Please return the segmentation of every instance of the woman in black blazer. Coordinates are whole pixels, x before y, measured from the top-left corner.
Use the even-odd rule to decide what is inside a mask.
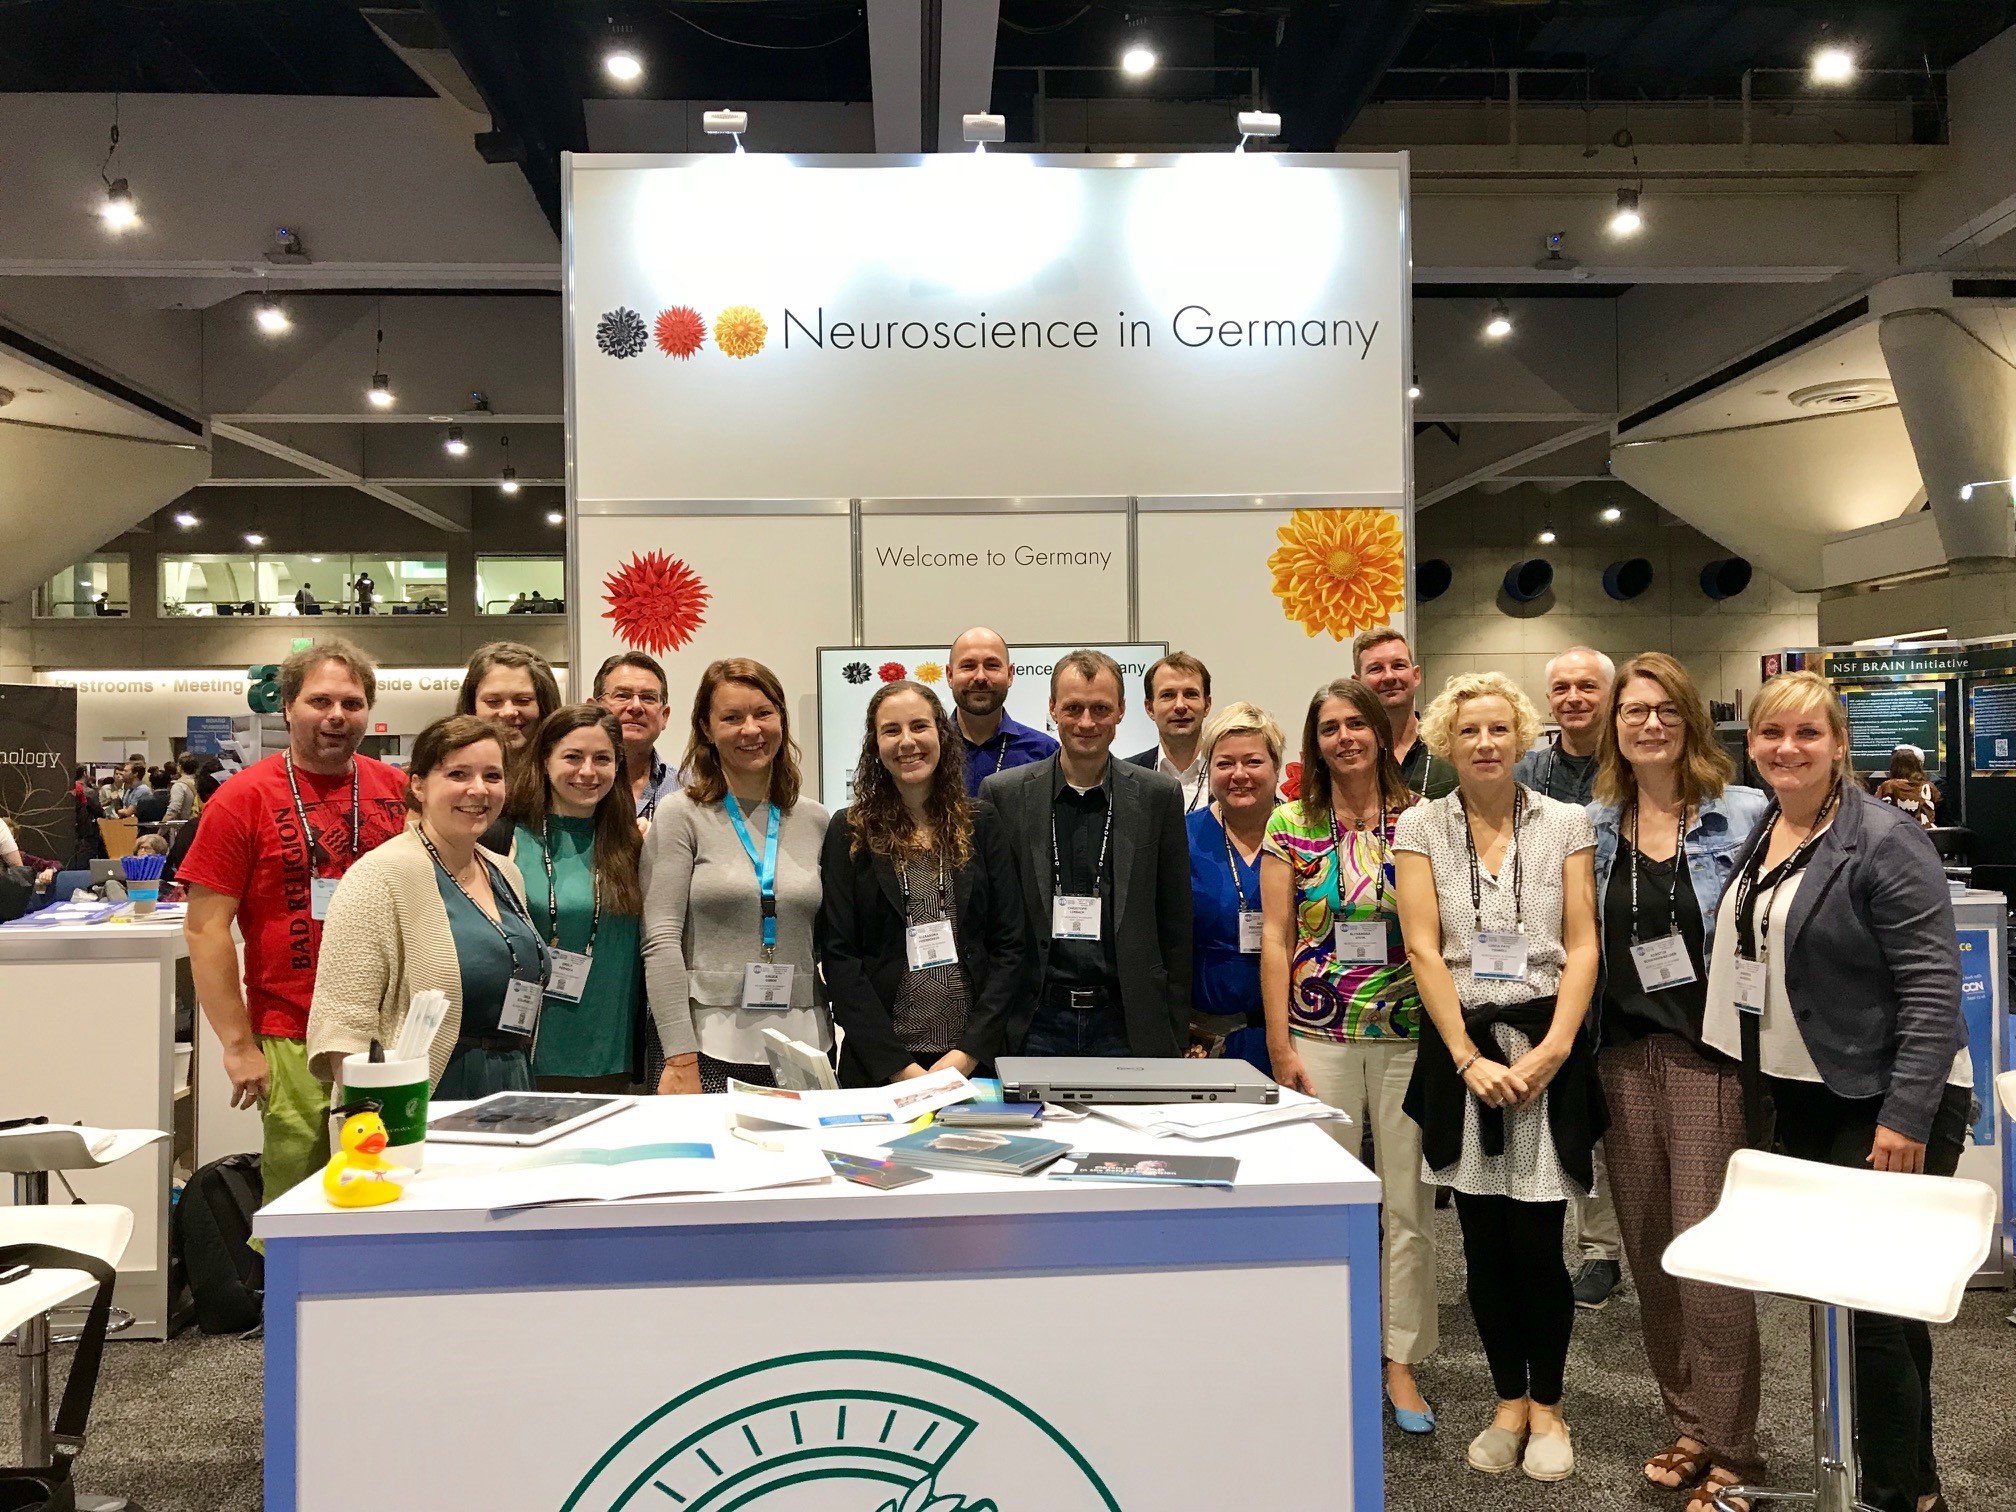
[[[933,693],[916,682],[898,681],[879,688],[870,702],[851,806],[835,814],[826,832],[822,861],[824,894],[818,944],[822,974],[843,1039],[839,1076],[846,1086],[882,1085],[950,1066],[968,1075],[987,1074],[1005,1044],[1009,1013],[1028,993],[1022,902],[1009,843],[992,806],[965,796],[962,740]]]

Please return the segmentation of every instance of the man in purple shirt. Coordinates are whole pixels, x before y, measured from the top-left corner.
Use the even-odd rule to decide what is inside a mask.
[[[947,681],[956,707],[955,720],[966,745],[965,785],[969,796],[977,795],[982,780],[999,772],[1046,759],[1059,749],[1057,740],[1006,715],[1004,703],[1015,676],[1012,656],[1002,637],[990,629],[976,626],[957,637],[948,654]]]

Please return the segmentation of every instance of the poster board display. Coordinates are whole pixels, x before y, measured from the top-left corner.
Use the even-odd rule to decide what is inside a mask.
[[[1977,776],[2016,776],[2016,677],[1970,680],[1965,691],[1971,774]]]
[[[1845,684],[1838,688],[1849,721],[1851,762],[1858,773],[1886,772],[1895,746],[1910,743],[1923,751],[1926,773],[1936,779],[1944,776],[1946,763],[1946,682],[1909,682],[1874,685]]]
[[[818,721],[820,756],[820,801],[831,811],[848,803],[861,750],[867,706],[878,686],[907,677],[930,688],[950,714],[954,705],[945,678],[946,647],[945,646],[820,647],[818,651]],[[1115,760],[1155,747],[1158,737],[1141,695],[1141,679],[1148,667],[1169,649],[1164,643],[1089,644],[1113,657],[1123,671],[1126,708],[1111,750]],[[1011,718],[1056,737],[1048,715],[1048,685],[1057,658],[1087,642],[1012,648],[1016,675],[1004,707]]]
[[[5,821],[23,855],[67,862],[78,846],[76,809],[70,793],[78,746],[77,697],[73,689],[45,685],[0,683],[0,819]]]

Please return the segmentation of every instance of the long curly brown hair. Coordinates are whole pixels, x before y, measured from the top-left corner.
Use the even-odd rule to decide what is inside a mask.
[[[893,695],[908,692],[920,696],[933,715],[939,743],[939,759],[923,811],[952,871],[964,866],[972,856],[973,807],[964,786],[965,743],[934,693],[916,681],[898,680],[879,687],[868,704],[862,749],[848,811],[852,854],[863,850],[898,865],[907,854],[929,854],[934,844],[918,836],[895,779],[880,758],[876,725],[882,705]]]

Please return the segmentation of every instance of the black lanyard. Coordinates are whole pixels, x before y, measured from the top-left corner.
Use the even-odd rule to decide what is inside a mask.
[[[1645,942],[1639,927],[1639,864],[1642,854],[1638,847],[1639,824],[1639,806],[1634,798],[1631,813],[1631,824],[1628,842],[1630,854],[1630,940],[1634,945]],[[1673,858],[1673,875],[1666,892],[1670,933],[1679,934],[1679,923],[1674,903],[1679,883],[1685,873],[1686,862],[1684,847],[1687,824],[1687,810],[1684,803],[1677,818],[1675,854]]]
[[[1009,743],[1009,737],[1004,725],[999,734],[1000,745],[993,773],[997,776],[1003,769],[1005,758]]]
[[[1231,842],[1229,832],[1229,826],[1225,825],[1222,815],[1214,815],[1221,827],[1221,836],[1224,841],[1228,864],[1238,902],[1238,911],[1242,914],[1249,912],[1240,874],[1240,864]]]
[[[937,866],[937,918],[941,920],[948,918],[947,901],[947,878],[944,849],[940,846],[936,848]],[[908,877],[908,859],[895,867],[904,904],[904,921],[906,928],[911,926],[910,911],[912,897]]]
[[[547,975],[547,948],[538,938],[529,918],[521,912],[514,894],[495,872],[491,873],[492,891],[500,914],[507,909],[522,920],[532,932],[536,951],[535,962],[538,973],[536,977],[521,977],[522,969],[513,940],[501,923],[501,918],[492,918],[442,860],[434,844],[421,827],[415,830],[435,864],[486,922],[490,923],[506,946],[511,963],[511,974],[513,978],[543,983]]]
[[[335,858],[329,856],[312,831],[296,777],[291,751],[283,752],[283,765],[287,776],[293,804],[303,833],[307,868],[312,880],[316,875],[316,858],[318,851],[333,863]],[[361,845],[361,789],[359,764],[353,755],[350,822],[351,840],[349,860],[345,862],[346,868],[358,858]]]
[[[1333,895],[1332,912],[1340,919],[1346,913],[1346,906],[1342,892],[1344,837],[1333,798],[1330,814],[1333,844],[1332,888]],[[1382,869],[1390,870],[1392,866],[1384,791],[1382,786],[1378,825],[1376,833],[1381,848],[1387,852],[1381,863]],[[1375,908],[1379,899],[1380,890],[1375,888],[1374,895]],[[1363,825],[1354,827],[1354,833],[1363,833]]]
[[[547,905],[550,943],[553,949],[560,949],[559,932],[559,912],[550,818],[542,824],[542,857],[548,885]],[[588,855],[592,894],[591,928],[584,954],[592,957],[596,937],[599,933],[600,901],[599,871],[595,864],[591,838],[591,846]]]
[[[649,796],[642,807],[637,812],[636,817],[649,823],[654,817],[668,765],[654,753],[647,775]]]
[[[1113,823],[1114,796],[1109,789],[1104,794],[1106,802],[1106,816],[1094,879],[1094,896],[1100,895],[1105,869]],[[1053,801],[1050,826],[1052,845],[1053,896],[1064,893],[1054,799]]]
[[[1512,832],[1508,842],[1513,862],[1514,932],[1523,932],[1523,848],[1518,844],[1517,835],[1524,809],[1524,786],[1515,789],[1512,819]],[[1467,812],[1467,807],[1459,790],[1457,794],[1459,810],[1462,819],[1468,857],[1469,880],[1476,934],[1485,933],[1481,913],[1482,888],[1480,860]]]
[[[1841,786],[1837,781],[1824,801],[1808,836],[1781,864],[1760,876],[1761,863],[1769,847],[1771,832],[1781,812],[1775,797],[1764,819],[1757,844],[1738,881],[1736,906],[1739,952],[1746,960],[1763,961],[1768,957],[1769,914],[1782,883],[1806,865],[1825,832],[1827,821],[1840,799]],[[1750,912],[1752,896],[1760,888],[1768,889],[1760,907],[1760,918],[1753,919]]]

